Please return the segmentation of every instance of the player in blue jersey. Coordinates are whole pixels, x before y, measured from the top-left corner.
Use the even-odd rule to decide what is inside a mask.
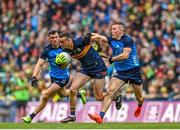
[[[55,59],[58,53],[59,55],[63,50],[59,45],[59,35],[57,31],[55,30],[50,30],[48,34],[48,40],[50,44],[45,47],[41,55],[40,56],[33,72],[33,75],[31,81],[31,85],[32,87],[36,87],[38,86],[38,82],[37,77],[41,70],[43,65],[48,61],[50,66],[49,74],[50,74],[52,84],[51,85],[42,95],[41,98],[40,103],[34,111],[33,113],[32,113],[28,116],[22,118],[22,120],[26,123],[31,123],[32,119],[45,107],[50,97],[57,93],[63,96],[69,96],[69,89],[66,89],[65,87],[68,83],[70,78],[69,71],[67,67],[63,69],[61,68],[56,64],[55,63]],[[83,92],[81,96],[82,97],[84,97],[85,96]]]
[[[125,34],[125,25],[122,23],[113,23],[111,27],[110,32],[111,36],[110,37],[106,37],[101,35],[95,34],[96,38],[100,38],[102,41],[107,43],[111,46],[113,53],[109,60],[110,63],[114,62],[115,70],[116,68],[116,73],[111,80],[109,85],[109,89],[106,96],[104,98],[102,105],[101,111],[99,115],[95,114],[89,114],[89,117],[93,120],[100,124],[101,123],[103,122],[103,118],[111,103],[113,95],[126,83],[131,83],[134,89],[135,95],[138,102],[138,106],[134,113],[135,118],[136,117],[140,116],[142,105],[144,100],[143,95],[143,90],[141,74],[140,69],[140,65],[136,50],[136,48],[135,44],[133,40],[129,35]]]
[[[63,123],[65,123],[75,121],[76,117],[75,116],[76,98],[76,94],[79,89],[83,86],[92,78],[94,78],[94,86],[93,91],[94,89],[94,95],[96,99],[97,100],[102,101],[104,97],[103,88],[105,84],[104,83],[104,78],[107,74],[107,69],[105,64],[103,60],[97,51],[94,50],[90,43],[92,39],[90,32],[83,37],[79,37],[75,39],[72,39],[70,34],[67,32],[60,34],[60,46],[74,58],[80,61],[81,63],[81,67],[80,72],[77,72],[75,77],[70,88],[70,116],[60,121]]]

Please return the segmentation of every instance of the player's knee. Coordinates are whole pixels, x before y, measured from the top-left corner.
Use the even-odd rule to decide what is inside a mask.
[[[70,88],[70,94],[71,94],[75,95],[76,94],[78,90],[75,88]]]
[[[100,95],[95,95],[95,99],[98,101],[102,101],[103,99],[103,95],[102,94]]]
[[[106,92],[106,96],[111,97],[113,96],[113,90],[109,90]]]

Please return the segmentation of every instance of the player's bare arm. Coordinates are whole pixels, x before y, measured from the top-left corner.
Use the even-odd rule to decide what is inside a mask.
[[[33,76],[31,77],[37,77],[44,64],[46,61],[43,59],[39,58],[37,63],[35,67],[33,72]]]
[[[103,43],[107,43],[108,45],[108,40],[106,36],[101,35],[97,33],[90,33],[92,34],[91,41],[97,41],[101,40]]]
[[[128,59],[132,49],[130,48],[124,48],[122,53],[117,56],[112,57],[112,61],[115,61]]]

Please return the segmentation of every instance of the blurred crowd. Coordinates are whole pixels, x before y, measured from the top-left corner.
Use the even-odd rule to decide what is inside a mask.
[[[44,46],[47,45],[47,31],[52,28],[60,31],[71,30],[74,36],[77,37],[89,32],[96,32],[105,35],[109,35],[110,24],[114,21],[119,21],[125,23],[127,27],[127,33],[132,35],[137,46],[140,62],[141,60],[142,74],[144,82],[144,93],[146,100],[152,100],[156,99],[161,100],[180,100],[180,4],[178,0],[100,0],[25,0],[1,0],[0,7],[0,101],[6,101],[6,105],[10,101],[18,101],[21,103],[25,103],[30,100],[33,101],[38,101],[41,93],[50,85],[50,80],[48,74],[48,63],[44,68],[40,76],[39,74],[40,83],[38,88],[29,87],[28,81],[31,78],[34,66]],[[123,89],[123,93],[124,99],[129,100],[134,99],[133,88],[127,84]],[[85,87],[89,99],[93,100],[92,87],[94,81],[89,81]],[[77,61],[72,61],[70,68],[72,75],[80,68],[80,63]],[[108,65],[109,70],[109,74],[106,78],[106,87],[114,71],[113,66]],[[111,55],[111,49],[107,46],[103,46],[102,50],[105,55]],[[59,97],[55,96],[52,101],[58,101]],[[4,103],[0,102],[0,106]]]

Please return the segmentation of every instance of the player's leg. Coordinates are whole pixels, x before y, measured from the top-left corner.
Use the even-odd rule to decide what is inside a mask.
[[[70,92],[70,89],[66,89],[64,86],[62,89],[61,87],[57,93],[61,98],[69,96]],[[78,91],[77,96],[78,97],[80,98],[84,106],[86,103],[86,92],[83,88],[82,90]]]
[[[122,106],[122,100],[121,89],[118,89],[114,95],[113,100],[114,102],[115,100],[115,106],[117,110],[121,110],[120,109]],[[124,85],[124,84],[123,83],[123,85]],[[121,86],[121,88],[122,88],[122,87]]]
[[[44,109],[44,108],[46,105],[50,97],[56,93],[54,92],[57,92],[60,88],[60,86],[58,84],[54,83],[46,90],[45,91],[40,98],[40,102],[38,106],[36,108],[33,113],[32,113],[28,116],[27,117],[23,117],[22,120],[26,123],[31,123],[32,119],[43,109]]]
[[[103,93],[103,89],[105,85],[105,79],[103,78],[101,79],[94,79],[93,90],[95,98],[97,101],[102,101],[104,97],[106,94],[107,93]]]
[[[69,80],[69,81],[65,87],[67,89],[69,89],[71,86],[72,82],[74,78],[74,76],[70,75]]]
[[[108,109],[110,105],[113,98],[113,96],[118,89],[124,85],[122,84],[126,84],[125,83],[124,81],[119,79],[115,77],[113,77],[110,82],[109,89],[106,94],[106,96],[105,96],[102,104],[102,108],[101,111],[105,113]]]
[[[77,96],[76,96],[79,89],[85,85],[86,83],[90,78],[90,77],[82,73],[78,72],[75,77],[70,88],[70,116],[69,116],[66,118],[62,120],[61,119],[61,123],[66,123],[70,122],[75,121],[76,115],[75,117],[75,112],[76,104]]]
[[[142,108],[142,106],[144,101],[143,92],[143,88],[142,81],[141,72],[140,68],[135,68],[133,69],[131,71],[130,70],[128,74],[129,74],[130,83],[131,83],[134,89],[135,95],[136,98],[138,102],[138,106],[135,111],[134,114],[135,117],[141,116],[140,115]]]
[[[70,92],[70,89],[69,89],[71,85],[74,78],[71,74],[69,80],[69,81],[67,85],[59,90],[57,93],[61,98],[68,96],[69,96]],[[77,96],[78,97],[80,98],[83,104],[86,104],[86,92],[83,88],[82,90],[78,91]]]
[[[73,80],[73,76],[71,75],[70,75],[68,83],[63,87],[60,88],[58,92],[57,90],[57,93],[60,97],[64,97],[69,96],[70,90],[69,89],[71,86]]]
[[[46,105],[49,99],[53,94],[54,96],[54,93],[58,91],[60,88],[60,86],[58,84],[54,83],[50,86],[52,87],[50,87],[45,91],[41,97],[39,106],[35,109],[34,114],[38,114]]]
[[[57,91],[57,94],[61,97],[65,97],[69,96],[70,90],[65,88],[65,87],[61,88]]]
[[[115,77],[113,77],[110,82],[109,86],[109,90],[107,91],[106,95],[103,100],[102,104],[101,113],[100,111],[99,115],[93,114],[95,115],[91,114],[88,114],[91,119],[96,121],[96,122],[100,124],[101,123],[103,122],[103,118],[108,109],[109,108],[112,101],[113,96],[118,89],[125,83],[124,81],[119,79]]]
[[[144,101],[143,92],[143,85],[142,84],[138,85],[136,84],[132,84],[132,85],[134,89],[136,99],[138,102],[138,106],[135,111],[134,114],[135,117],[139,117],[141,113],[142,107]]]
[[[89,82],[90,77],[82,73],[78,72],[75,77],[70,88],[70,104],[71,108],[70,109],[72,108],[72,113],[76,112],[75,111],[75,109],[74,109],[76,106],[76,100],[77,96],[76,96],[78,92],[79,89],[84,86],[87,82],[88,80]]]
[[[105,76],[107,76],[107,69],[103,61],[99,61],[98,67],[97,65],[93,70],[94,71],[90,70],[89,71],[89,72],[92,76],[94,79],[93,89],[94,95],[97,101],[101,101],[103,100],[105,95],[107,94],[102,92],[104,91],[103,90],[105,86]]]

